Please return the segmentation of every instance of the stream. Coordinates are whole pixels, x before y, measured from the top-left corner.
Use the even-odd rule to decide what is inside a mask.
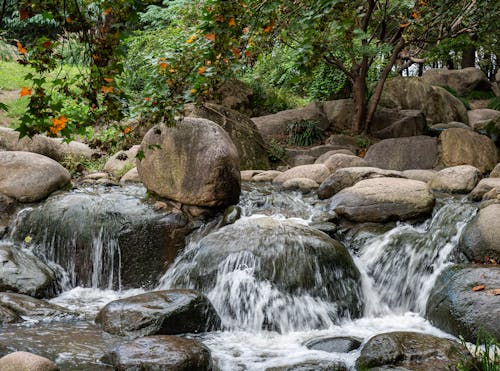
[[[399,222],[382,228],[371,225],[349,228],[335,223],[335,215],[328,210],[328,200],[320,200],[313,194],[279,190],[268,184],[244,183],[240,200],[241,218],[233,224],[221,228],[219,218],[200,226],[187,236],[186,246],[169,267],[158,276],[147,273],[139,275],[143,287],[132,287],[127,280],[130,267],[117,235],[132,227],[119,218],[115,205],[125,208],[132,218],[152,212],[145,188],[137,186],[106,188],[100,186],[76,189],[64,195],[51,196],[45,204],[55,198],[66,205],[63,222],[70,224],[71,233],[42,213],[37,223],[34,216],[43,204],[21,210],[11,226],[6,241],[21,240],[29,235],[40,237],[28,248],[36,255],[43,258],[56,273],[58,282],[58,295],[49,301],[78,313],[73,318],[61,320],[30,319],[19,324],[0,327],[0,347],[7,344],[7,349],[31,351],[54,360],[62,370],[111,370],[100,359],[107,350],[120,342],[120,338],[101,332],[93,320],[100,309],[110,301],[148,291],[182,287],[196,289],[207,295],[222,319],[223,331],[183,335],[202,341],[210,350],[219,370],[263,370],[298,364],[340,363],[353,370],[360,349],[342,353],[307,349],[306,342],[338,336],[358,338],[363,341],[376,334],[392,331],[415,331],[451,338],[452,336],[432,326],[423,316],[427,299],[437,276],[452,261],[462,230],[478,209],[462,197],[438,198],[432,217],[416,224]],[[310,235],[328,239],[326,232],[347,247],[348,255],[342,258],[353,262],[359,273],[352,274],[331,265],[331,261],[312,258],[305,242]],[[91,247],[84,260],[87,277],[79,278],[81,269],[74,259],[82,247],[75,234],[90,232],[86,241]],[[86,220],[77,220],[79,214],[71,214],[70,197],[83,200]],[[92,213],[106,207],[108,217],[102,220]],[[265,254],[254,253],[259,245],[266,244]],[[62,256],[58,247],[64,246],[68,254]],[[278,235],[269,232],[277,229],[285,231]],[[298,281],[304,281],[303,287],[297,288]],[[331,288],[329,282],[337,282]]]

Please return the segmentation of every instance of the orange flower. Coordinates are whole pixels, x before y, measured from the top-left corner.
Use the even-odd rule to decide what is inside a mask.
[[[191,94],[196,94],[197,93],[197,89],[193,89],[195,88],[191,89]]]
[[[107,77],[103,78],[105,82],[110,83],[113,81],[113,78],[112,78]]]
[[[191,43],[196,39],[196,35],[192,35],[189,39],[186,40],[186,43]]]
[[[215,37],[215,33],[211,33],[207,34],[203,37],[206,37],[204,38],[210,41],[215,41],[216,35]]]
[[[159,65],[160,69],[166,69],[168,65],[169,64],[165,62],[161,62]]]
[[[228,24],[231,28],[232,27],[236,26],[236,21],[234,17],[233,17],[229,19]]]
[[[402,28],[405,28],[409,26],[410,25],[409,21],[408,23],[404,23],[400,24],[401,29]]]
[[[147,97],[146,98],[145,96],[144,101],[148,101],[152,98]]]
[[[130,127],[127,127],[123,129],[123,132],[125,135],[130,133],[132,130]]]
[[[32,90],[28,87],[22,87],[20,93],[20,97],[28,96],[32,94]]]
[[[252,53],[251,52],[247,50],[246,52],[245,50],[245,53],[246,57],[251,58],[252,57]]]
[[[71,23],[72,21],[73,20],[69,17],[66,17],[66,23]]]
[[[49,129],[52,134],[56,134],[65,128],[68,121],[68,119],[63,115],[58,118],[52,118],[53,125],[49,128]]]
[[[111,8],[106,8],[103,12],[104,15],[108,15],[112,12],[112,8],[110,7]]]
[[[203,67],[198,68],[198,73],[199,75],[203,74],[206,70],[206,67],[202,66]]]
[[[417,19],[421,18],[420,17],[417,12],[414,11],[411,16],[412,18],[417,20]]]
[[[45,48],[47,48],[51,46],[52,45],[52,41],[47,41],[43,43],[42,42],[42,46]]]
[[[274,26],[274,22],[272,22],[264,28],[264,32],[268,33],[269,32],[272,30],[273,30]]]
[[[232,52],[234,55],[239,57],[241,53],[239,49],[235,48],[232,48]]]
[[[102,93],[106,94],[111,93],[115,90],[114,89],[112,86],[102,86],[100,89]]]
[[[27,49],[24,48],[21,42],[18,41],[16,44],[17,44],[17,47],[20,54],[25,54],[27,53]]]
[[[219,22],[224,22],[225,19],[224,16],[220,15],[216,15],[215,18],[216,21]]]

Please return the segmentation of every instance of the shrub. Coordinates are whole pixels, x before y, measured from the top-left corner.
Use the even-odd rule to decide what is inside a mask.
[[[500,97],[493,97],[489,102],[487,108],[491,109],[498,110],[500,111]]]
[[[304,146],[310,146],[315,142],[322,139],[323,135],[323,130],[318,127],[318,122],[313,120],[299,120],[290,122],[287,126],[287,130],[289,137],[289,143],[293,145]]]
[[[278,162],[283,161],[286,159],[287,155],[286,149],[282,146],[274,139],[273,138],[270,142],[268,150],[268,158],[273,162]]]

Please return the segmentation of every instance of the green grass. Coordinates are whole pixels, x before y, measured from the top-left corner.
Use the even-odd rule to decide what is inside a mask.
[[[0,61],[0,90],[16,90],[27,84],[23,76],[30,71],[30,69],[15,62]]]

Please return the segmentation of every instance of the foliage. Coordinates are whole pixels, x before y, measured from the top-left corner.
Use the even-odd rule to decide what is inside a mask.
[[[339,69],[323,63],[316,67],[313,71],[311,84],[308,90],[309,99],[316,101],[320,101],[331,100],[333,97],[344,89],[348,83],[345,74]]]
[[[270,86],[263,81],[259,80],[242,80],[245,82],[252,88],[253,93],[251,98],[252,112],[253,116],[259,116],[273,113],[302,106],[306,104],[307,100],[297,95],[293,94],[290,90],[283,88]]]
[[[485,91],[473,90],[466,95],[465,98],[469,100],[488,100],[494,97],[494,94],[490,91]]]
[[[440,85],[440,87],[441,87],[447,91],[455,97],[460,100],[466,109],[467,110],[471,110],[471,107],[468,98],[460,96],[456,90],[451,87],[447,85]]]
[[[457,366],[458,371],[471,371],[476,370],[487,371],[496,371],[499,369],[500,361],[500,345],[497,339],[483,330],[482,329],[477,337],[473,354],[480,364],[479,367],[475,367],[471,370],[467,365],[467,361],[461,361]],[[461,343],[467,347],[467,344],[462,336],[460,337]]]
[[[101,157],[97,159],[90,159],[83,157],[76,159],[71,156],[67,156],[61,163],[68,171],[72,177],[83,174],[85,171],[93,173],[94,172],[102,171],[103,168],[107,160],[107,157]]]
[[[284,161],[287,157],[287,155],[286,148],[280,145],[275,139],[271,139],[269,143],[268,154],[270,161],[275,162],[280,162]]]
[[[99,128],[89,126],[85,128],[85,132],[83,137],[90,147],[94,148],[98,148],[106,152],[111,153],[118,151],[119,146],[127,137],[130,133],[130,127],[124,127],[118,124],[113,124]]]
[[[487,108],[496,110],[500,111],[500,97],[493,97],[488,103],[488,104]]]
[[[364,135],[357,135],[356,137],[355,135],[356,144],[359,148],[364,149],[368,148],[372,143],[372,140],[368,137]]]
[[[287,132],[289,136],[289,144],[300,146],[309,146],[318,141],[322,139],[323,135],[323,130],[318,126],[319,122],[312,120],[299,120],[290,122],[287,126]]]

